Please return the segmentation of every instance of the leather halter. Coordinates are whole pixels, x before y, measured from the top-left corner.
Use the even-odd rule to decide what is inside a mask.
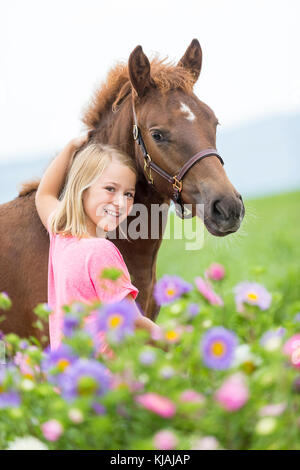
[[[134,99],[133,97],[132,104],[134,121],[133,128],[133,138],[141,147],[144,159],[144,171],[146,175],[148,183],[154,185],[154,183],[151,170],[153,170],[172,184],[173,190],[171,198],[175,204],[176,214],[182,218],[192,218],[192,212],[188,213],[182,202],[181,193],[183,185],[183,178],[189,169],[197,162],[208,156],[216,156],[223,166],[224,162],[222,158],[218,153],[216,149],[211,148],[202,150],[194,155],[182,166],[174,176],[172,176],[153,162],[147,151],[141,132],[138,126],[135,108]]]

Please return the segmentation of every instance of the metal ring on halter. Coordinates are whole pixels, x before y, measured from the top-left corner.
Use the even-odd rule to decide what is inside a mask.
[[[154,185],[153,177],[152,176],[150,164],[152,160],[149,154],[148,153],[144,159],[144,170],[147,176],[150,181],[147,182],[150,183]],[[149,174],[147,171],[148,168]],[[147,159],[148,157],[148,161],[147,163]]]
[[[133,137],[135,141],[138,139],[138,135],[139,133],[138,128],[136,124],[134,124],[133,127]]]

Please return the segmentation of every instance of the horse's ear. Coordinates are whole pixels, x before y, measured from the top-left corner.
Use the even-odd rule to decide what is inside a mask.
[[[189,70],[193,75],[196,82],[200,74],[202,62],[202,52],[200,44],[197,39],[193,39],[191,43],[187,49],[185,53],[178,63],[178,66],[181,66]]]
[[[146,55],[144,54],[141,46],[137,46],[130,55],[128,63],[128,67],[130,79],[131,83],[138,95],[140,97],[144,96],[146,92],[151,86],[155,86],[154,82],[150,75],[150,63]]]

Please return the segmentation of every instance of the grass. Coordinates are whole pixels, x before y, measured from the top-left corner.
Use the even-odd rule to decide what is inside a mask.
[[[227,272],[225,286],[232,288],[233,285],[244,280],[253,280],[261,282],[272,291],[280,291],[289,301],[300,300],[300,225],[299,221],[300,207],[300,191],[256,199],[251,199],[245,202],[246,214],[240,230],[236,233],[223,238],[214,237],[207,232],[200,220],[195,218],[183,222],[174,213],[170,214],[166,231],[170,229],[171,236],[163,241],[158,255],[157,274],[158,279],[165,274],[179,275],[187,281],[192,282],[196,276],[203,276],[206,268],[213,262],[218,262],[224,265]],[[186,228],[197,229],[203,238],[203,247],[196,250],[186,250],[186,244],[189,240],[185,237],[177,240],[173,237],[182,226],[187,234]]]

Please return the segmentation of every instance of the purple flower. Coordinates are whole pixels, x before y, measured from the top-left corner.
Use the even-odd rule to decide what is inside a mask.
[[[126,299],[122,300],[123,301],[105,305],[99,309],[98,315],[96,315],[95,320],[89,327],[91,332],[96,338],[99,331],[103,331],[107,333],[108,337],[113,341],[117,342],[122,340],[124,336],[133,334],[135,327],[135,322],[137,314],[134,305]]]
[[[262,336],[260,340],[260,344],[263,346],[270,344],[270,341],[273,342],[273,339],[281,339],[284,335],[286,331],[286,329],[282,327],[280,327],[275,330],[269,330]]]
[[[103,364],[93,359],[80,358],[66,370],[60,377],[59,385],[62,391],[62,395],[66,400],[71,401],[77,397],[94,396],[101,396],[107,392],[111,384],[111,373]]]
[[[258,306],[261,310],[265,310],[269,308],[271,303],[271,295],[265,288],[265,287],[257,283],[253,283],[247,281],[237,284],[234,289],[236,305],[239,312],[243,312],[244,310],[243,304],[245,303]]]
[[[63,333],[65,337],[71,337],[74,332],[75,329],[79,326],[80,320],[76,316],[71,314],[66,314],[63,321]]]
[[[196,303],[190,303],[188,307],[188,317],[191,318],[195,317],[199,313],[200,309],[199,305]]]
[[[141,364],[146,365],[151,365],[156,359],[156,354],[154,351],[148,350],[150,351],[142,351],[139,356],[139,360]]]
[[[7,392],[1,392],[1,385],[0,388],[0,409],[10,407],[16,407],[20,406],[21,401],[20,397],[18,393],[12,390],[8,390]]]
[[[96,402],[95,401],[92,405],[93,410],[97,413],[96,414],[100,415],[105,414],[106,410],[104,406],[101,404]]]
[[[214,327],[207,331],[204,335],[201,342],[201,347],[203,359],[204,364],[209,368],[218,369],[228,369],[231,365],[234,359],[234,350],[238,343],[236,335],[232,331],[228,330],[223,327]]]
[[[29,345],[28,341],[25,340],[21,340],[19,344],[19,348],[23,350],[27,349]]]
[[[43,372],[47,373],[48,380],[53,383],[57,383],[58,376],[67,370],[77,359],[70,347],[62,343],[57,350],[51,351],[50,346],[45,349],[46,357],[42,361],[41,365]]]
[[[155,284],[154,291],[154,296],[156,301],[158,305],[162,305],[170,303],[175,300],[179,298],[184,294],[192,290],[193,286],[182,279],[178,276],[165,275]]]
[[[296,323],[300,323],[300,312],[296,313],[298,314],[295,314],[294,318],[294,322]]]

